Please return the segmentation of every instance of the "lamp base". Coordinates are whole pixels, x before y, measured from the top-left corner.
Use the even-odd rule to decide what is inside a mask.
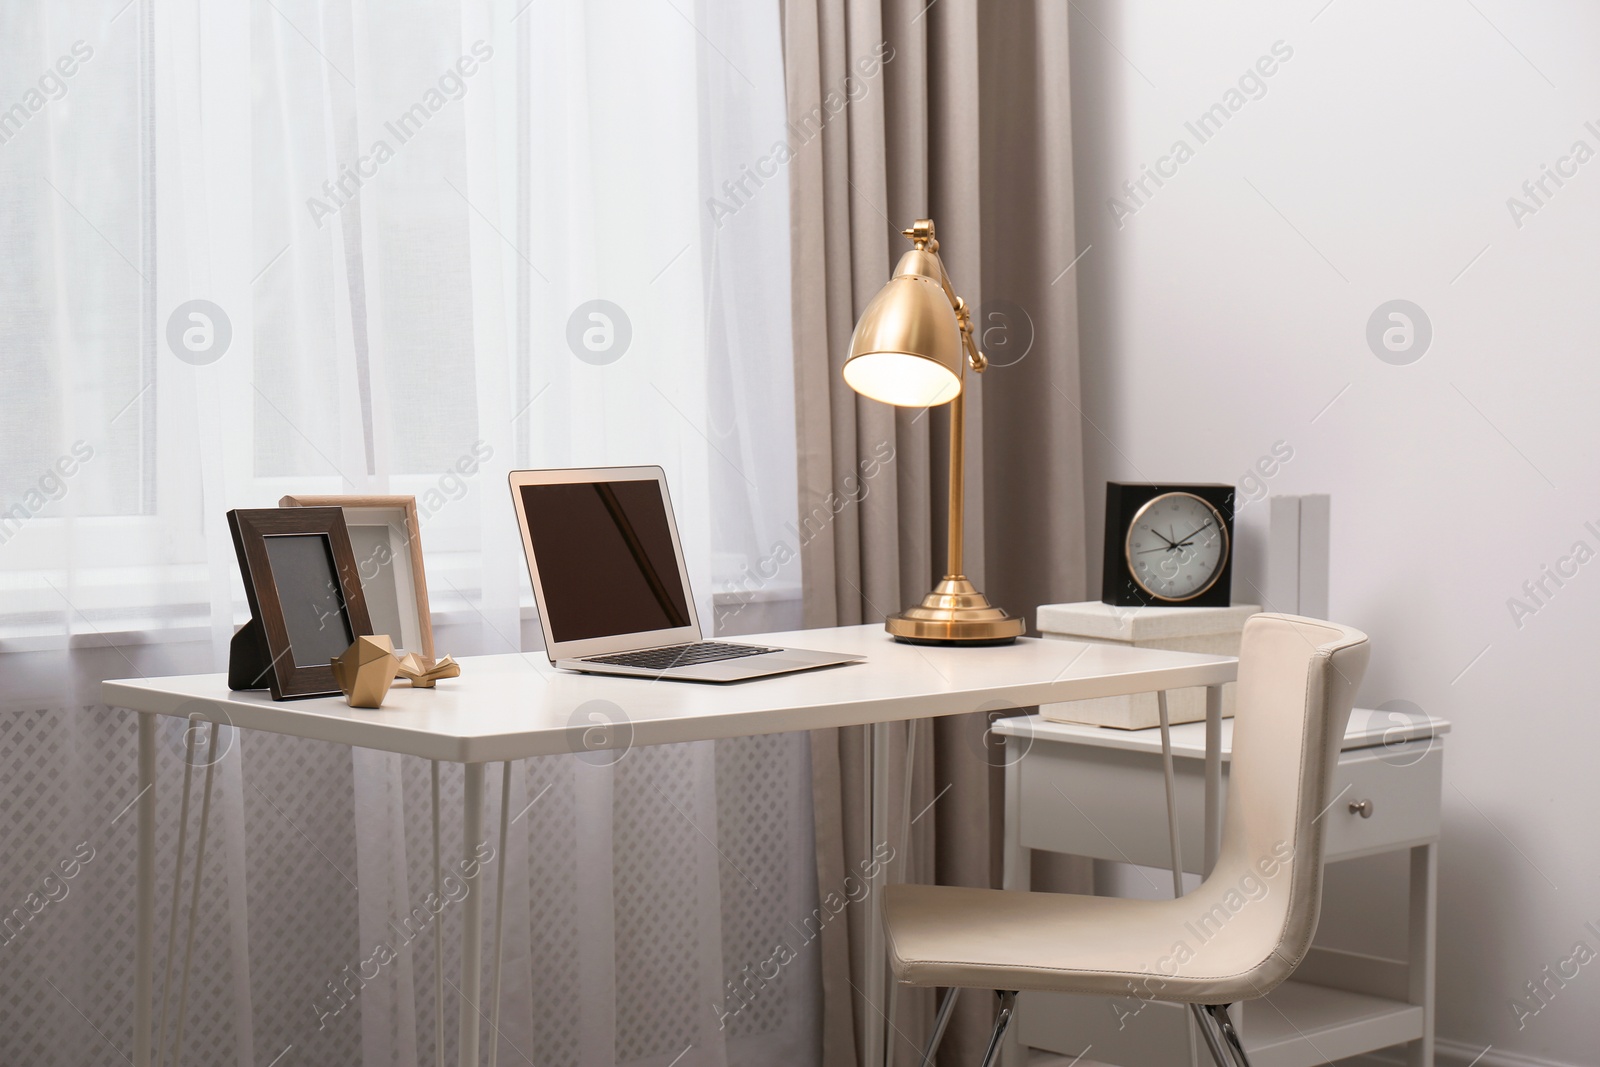
[[[1010,644],[1026,630],[1025,620],[1008,616],[1004,610],[990,605],[982,593],[962,575],[947,575],[918,605],[886,620],[884,629],[898,641],[910,644],[956,646],[989,646]]]

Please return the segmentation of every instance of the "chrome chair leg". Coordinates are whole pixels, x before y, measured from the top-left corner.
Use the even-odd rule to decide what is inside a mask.
[[[1210,1017],[1222,1039],[1235,1067],[1250,1067],[1250,1062],[1243,1048],[1240,1036],[1228,1012],[1229,1005],[1206,1005],[1204,1010]],[[1228,1067],[1218,1060],[1220,1067]]]
[[[1192,1002],[1189,1007],[1194,1018],[1195,1025],[1204,1040],[1216,1067],[1232,1067],[1229,1054],[1225,1050],[1214,1020],[1208,1013],[1205,1007]]]
[[[947,1027],[960,991],[960,987],[949,987],[938,1010],[933,1031],[927,1047],[919,1061],[919,1067],[932,1067],[935,1055]]]
[[[980,1067],[992,1067],[997,1061],[1005,1033],[1013,1017],[1017,994],[1017,991],[996,991],[1001,1003],[989,1044]]]

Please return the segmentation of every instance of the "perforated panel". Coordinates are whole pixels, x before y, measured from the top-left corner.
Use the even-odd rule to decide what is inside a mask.
[[[778,1062],[784,1049],[807,1045],[810,964],[789,966],[721,1030],[706,991],[771,957],[780,938],[805,952],[793,925],[805,916],[809,878],[796,878],[795,859],[810,852],[793,805],[805,796],[798,736],[720,741],[709,759],[696,745],[635,750],[609,773],[564,756],[526,762],[525,808],[512,828],[513,849],[525,862],[507,872],[527,909],[527,940],[507,940],[505,984],[532,1004],[531,1018],[507,1019],[502,1029],[536,1063],[582,1063],[585,981],[606,970],[592,954],[613,938],[580,926],[580,902],[588,888],[580,862],[579,774],[610,774],[614,789],[610,855],[614,894],[615,1055],[618,1063],[669,1062],[692,1044],[739,1037],[746,1063]],[[249,1047],[257,1064],[387,1064],[363,1048],[363,999],[399,992],[398,967],[386,967],[361,995],[329,999],[330,985],[361,989],[354,975],[373,946],[362,944],[358,922],[357,830],[351,752],[343,747],[247,732],[233,741],[240,747],[247,889],[241,899],[229,874],[230,835],[238,835],[219,767],[192,962],[184,1060],[209,1064],[235,1063],[241,1002],[234,948],[238,920],[248,923]],[[0,1065],[112,1067],[131,1055],[133,996],[137,750],[136,715],[98,707],[0,714],[0,779],[6,819],[0,820],[0,905],[26,908],[29,892],[57,896],[0,942]],[[402,799],[405,886],[387,887],[395,919],[433,890],[429,763],[404,758],[393,781]],[[169,720],[159,732],[156,963],[159,1012],[184,760],[182,721]],[[434,1060],[434,955],[431,928],[409,945],[415,1032],[406,1013],[390,1012],[383,1036],[390,1051],[415,1043],[421,1064]],[[455,1058],[460,906],[444,909],[447,1061]],[[461,767],[443,767],[443,850],[448,870],[461,856]],[[43,882],[81,844],[94,851],[71,880]],[[498,764],[488,772],[485,837],[498,832]],[[493,900],[493,865],[485,868],[485,991]],[[188,846],[192,871],[203,767],[196,767]],[[702,940],[721,938],[721,975],[706,974]],[[363,818],[381,819],[389,784],[382,777]],[[175,1022],[183,949],[181,925],[168,1030]],[[705,773],[715,764],[715,812],[707,813]],[[187,913],[190,886],[187,873],[181,886],[180,919]],[[503,1038],[501,1062],[522,1062]],[[704,928],[720,912],[720,930]]]
[[[615,905],[616,909],[617,1059],[622,1063],[658,1056],[673,1057],[697,1040],[697,1012],[707,1011],[697,996],[699,926],[695,901],[706,888],[698,881],[699,853],[715,835],[697,824],[696,763],[692,745],[634,751],[616,767],[614,822]]]
[[[356,861],[350,752],[343,747],[262,733],[244,733],[241,738],[244,767],[243,797],[246,823],[251,992],[256,1063],[269,1064],[292,1044],[300,1063],[360,1063],[361,1036],[359,985],[351,978],[364,954],[357,933]],[[331,1018],[318,1019],[318,1006],[334,985],[343,988],[349,1005]],[[221,985],[226,972],[210,971],[211,979]]]
[[[808,950],[801,921],[806,914],[797,906],[792,858],[797,851],[796,822],[790,801],[796,794],[794,745],[798,739],[778,736],[720,741],[717,746],[717,796],[722,853],[726,856],[720,874],[724,977],[741,991],[726,993],[722,1010],[733,1014],[726,1025],[733,1036],[749,1036],[781,1030],[791,1023],[791,1000],[804,969],[795,967],[792,957]]]
[[[534,1048],[527,1051],[539,1062],[579,1062],[579,962],[584,940],[578,926],[579,877],[574,857],[578,828],[573,775],[583,767],[575,759],[549,758],[527,762],[527,802],[532,804],[518,825],[529,843],[527,873],[530,880],[530,951],[527,964],[531,972],[534,1010],[532,1024]]]
[[[121,1064],[132,1049],[136,814],[129,806],[137,796],[137,730],[133,714],[94,706],[0,714],[5,819],[0,820],[0,904],[12,921],[0,950],[0,1064]],[[193,950],[184,1047],[192,1054],[221,1048],[231,1054],[236,1039],[232,995],[227,979],[232,967],[216,798],[221,790],[214,785],[211,846],[206,858]],[[183,766],[182,723],[177,722],[158,750],[157,887],[156,990],[159,999],[167,964],[167,927],[178,836]],[[181,923],[188,915],[204,771],[195,770],[186,857],[178,904]],[[170,988],[169,1035],[176,1041],[176,1009],[182,986],[183,939],[180,925]]]

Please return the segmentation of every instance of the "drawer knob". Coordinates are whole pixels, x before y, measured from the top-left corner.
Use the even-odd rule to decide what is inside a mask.
[[[1365,819],[1370,819],[1374,810],[1373,802],[1369,799],[1365,799],[1358,802],[1354,801],[1350,802],[1349,806],[1349,810],[1352,814],[1356,814]]]

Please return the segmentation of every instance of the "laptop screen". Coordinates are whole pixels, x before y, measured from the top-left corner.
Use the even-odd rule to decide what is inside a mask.
[[[659,483],[652,479],[524,485],[518,488],[542,588],[550,637],[558,643],[691,626],[685,583],[678,568],[671,523]]]

